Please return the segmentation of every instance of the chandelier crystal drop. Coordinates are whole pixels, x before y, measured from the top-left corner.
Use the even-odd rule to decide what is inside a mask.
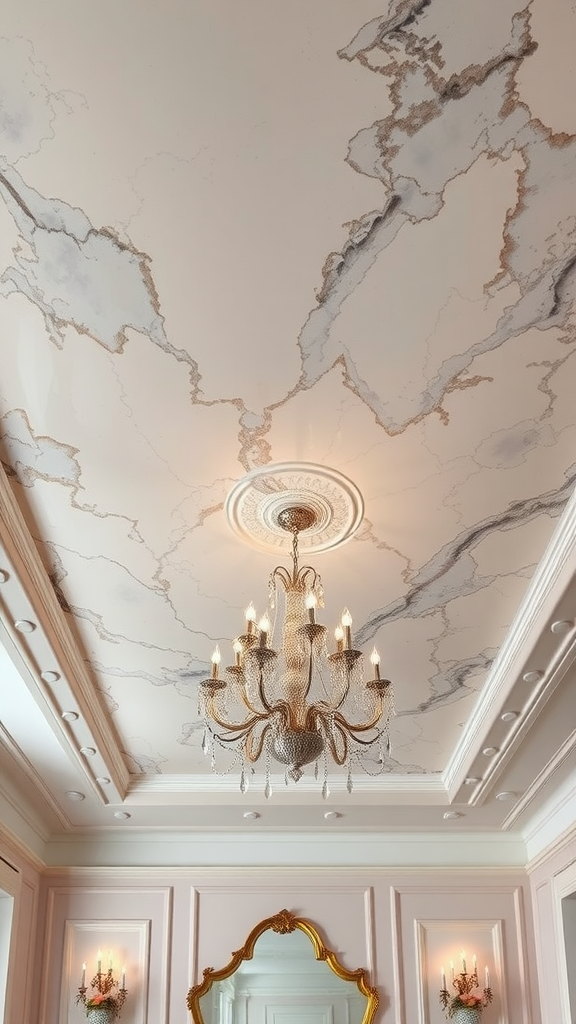
[[[390,750],[389,723],[394,710],[392,683],[380,677],[380,658],[375,648],[370,657],[372,678],[365,682],[362,652],[353,648],[352,617],[346,608],[334,633],[335,651],[327,653],[327,627],[316,621],[317,609],[324,607],[321,577],[311,565],[298,566],[298,535],[313,526],[316,517],[313,508],[297,505],[283,509],[278,516],[278,525],[292,535],[292,569],[279,565],[270,574],[269,609],[258,621],[253,603],[246,608],[244,630],[232,643],[234,662],[223,669],[219,647],[213,651],[211,676],[199,684],[200,708],[205,728],[202,748],[216,770],[216,748],[232,750],[240,767],[240,790],[245,793],[256,764],[263,760],[265,767],[265,797],[272,795],[271,759],[284,766],[285,782],[299,782],[307,765],[314,765],[313,775],[321,784],[322,797],[328,798],[328,762],[345,769],[347,791],[353,792],[352,771],[356,766],[372,776],[384,772]],[[278,650],[273,646],[279,589],[284,593],[283,622]]]

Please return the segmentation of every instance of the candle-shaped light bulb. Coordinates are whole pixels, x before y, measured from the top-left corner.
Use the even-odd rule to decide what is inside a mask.
[[[334,634],[337,646],[337,651],[338,653],[343,650],[344,640],[344,630],[340,625],[335,628]]]
[[[251,601],[249,605],[245,610],[246,628],[247,634],[252,635],[254,631],[256,619],[256,611]]]
[[[451,981],[454,982],[454,962],[452,961],[450,961]]]
[[[269,633],[270,629],[270,621],[266,614],[261,618],[258,626],[260,633],[260,647],[266,647]]]
[[[488,989],[490,988],[490,978],[489,969],[487,965],[485,968],[485,988]]]
[[[441,987],[442,991],[446,991],[446,978],[445,973],[443,965],[441,968]]]
[[[466,966],[465,951],[461,951],[462,972],[464,974],[466,974]]]
[[[242,649],[243,651],[242,644],[238,639],[233,642],[233,648],[235,656],[235,666],[241,667]]]
[[[370,656],[370,660],[374,670],[374,675],[375,679],[380,679],[380,656],[376,648],[374,647]]]
[[[108,958],[108,966],[110,972],[113,968],[113,964],[112,951],[109,951]]]
[[[477,958],[475,953],[473,956],[473,972],[474,976],[477,976]]]
[[[316,596],[313,592],[309,592],[306,598],[305,604],[308,611],[308,617],[311,624],[315,624],[315,610],[317,606],[317,600]]]
[[[126,969],[125,964],[122,968],[121,987],[122,990],[125,990],[126,986]]]
[[[212,667],[212,678],[217,680],[218,676],[218,668],[221,660],[221,656],[219,647],[217,644],[211,657]]]
[[[351,634],[352,618],[347,608],[345,608],[342,614],[341,621],[342,627],[344,628],[345,640],[345,649],[351,649]]]
[[[82,963],[82,971],[81,988],[85,988],[86,972],[86,963]]]
[[[102,959],[102,953],[100,949],[98,950],[97,959],[97,973],[99,974],[101,973]]]

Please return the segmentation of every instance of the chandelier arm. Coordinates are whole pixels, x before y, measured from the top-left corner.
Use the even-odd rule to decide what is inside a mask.
[[[264,678],[262,669],[260,669],[259,674],[258,687],[258,691],[261,702],[263,706],[267,711],[268,715],[273,712],[273,708],[269,703],[266,697],[264,687]]]
[[[251,715],[261,715],[261,713],[251,704],[245,691],[243,688],[240,692],[240,697],[244,705]]]
[[[374,717],[370,722],[362,724],[349,723],[343,715],[337,712],[334,713],[334,718],[339,721],[342,726],[351,733],[360,732],[366,732],[372,730],[380,720],[384,709],[381,706],[379,712],[375,713]]]
[[[331,730],[326,730],[326,735],[332,756],[334,760],[339,766],[343,766],[346,762],[348,757],[348,738],[343,727],[334,719],[333,722],[334,729],[338,731],[342,740],[343,746],[342,755],[339,755],[334,737]]]
[[[319,581],[319,576],[316,570],[312,566],[306,565],[300,568],[298,574],[298,582],[302,585],[303,589],[307,589],[313,590]],[[312,575],[312,579],[308,589],[307,587],[309,573]]]
[[[265,739],[272,727],[271,723],[268,723],[262,731],[261,733],[255,751],[252,746],[253,730],[250,730],[245,747],[246,755],[249,762],[255,763],[261,756],[264,745]]]
[[[250,729],[247,729],[245,733],[239,735],[235,734],[232,736],[227,736],[217,733],[212,733],[213,737],[219,742],[224,744],[237,743],[242,740],[246,739],[250,732]]]
[[[280,579],[285,591],[289,589],[292,583],[292,576],[285,566],[279,565],[274,568],[274,569],[270,575],[270,580]]]
[[[214,722],[220,727],[230,732],[239,733],[246,729],[248,731],[252,728],[260,721],[264,721],[268,719],[269,715],[256,712],[249,718],[240,723],[230,723],[220,718],[211,706],[210,711],[210,715]]]

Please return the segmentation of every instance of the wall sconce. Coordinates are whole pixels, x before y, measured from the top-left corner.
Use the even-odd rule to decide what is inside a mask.
[[[126,982],[126,968],[122,967],[121,982],[114,979],[113,972],[112,953],[109,954],[109,966],[106,972],[102,972],[102,953],[99,949],[97,957],[97,971],[90,983],[90,994],[86,986],[86,963],[83,963],[81,982],[76,999],[76,1003],[84,1005],[89,1024],[111,1024],[119,1015],[127,995]]]
[[[492,1000],[493,994],[490,985],[489,967],[485,967],[485,986],[481,995],[473,991],[479,988],[476,957],[473,955],[473,970],[471,974],[467,972],[466,960],[464,950],[461,954],[461,963],[462,969],[460,973],[455,974],[454,961],[450,961],[451,981],[451,986],[454,992],[449,992],[447,988],[445,970],[441,967],[441,981],[440,1000],[447,1017],[454,1020],[455,1024],[480,1024],[482,1012]]]

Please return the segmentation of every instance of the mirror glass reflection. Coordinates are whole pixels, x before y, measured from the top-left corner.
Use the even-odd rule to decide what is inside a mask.
[[[259,936],[255,945],[253,958],[241,962],[233,974],[212,984],[211,988],[199,999],[203,1024],[306,1024],[361,1024],[366,1014],[368,999],[360,992],[356,983],[339,978],[325,961],[317,960],[310,938],[300,930],[283,935],[269,930]]]

